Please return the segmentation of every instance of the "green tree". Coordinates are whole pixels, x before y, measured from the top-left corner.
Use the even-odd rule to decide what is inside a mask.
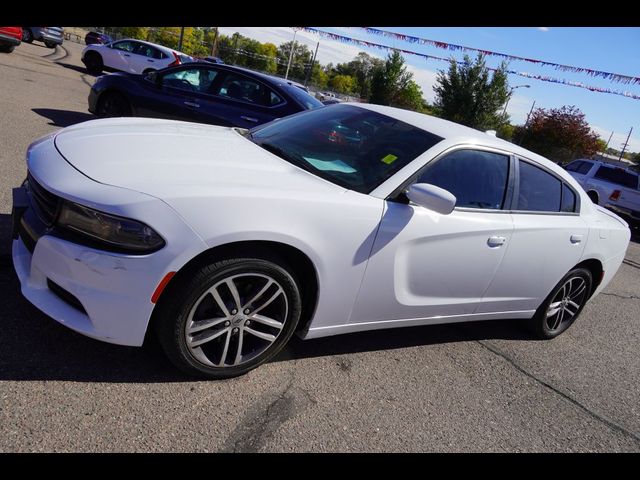
[[[413,80],[413,74],[408,72],[402,56],[399,51],[394,50],[387,58],[383,65],[373,68],[373,72],[371,82],[371,95],[369,99],[370,103],[393,106],[415,110],[419,110],[423,105],[422,93],[420,88]]]
[[[441,117],[479,130],[496,129],[507,120],[507,116],[500,113],[509,96],[506,69],[507,65],[503,62],[499,68],[491,76],[485,62],[484,56],[480,53],[473,64],[469,57],[465,55],[463,65],[459,65],[455,60],[451,60],[448,72],[439,71],[434,89],[436,96],[435,105]]]
[[[373,57],[364,52],[360,52],[352,61],[343,64],[339,64],[335,67],[335,71],[339,74],[353,76],[357,81],[357,89],[356,93],[362,98],[369,98],[371,94],[371,81],[373,70],[384,66],[384,61]]]
[[[516,127],[514,134],[514,141],[526,148],[555,161],[564,163],[578,158],[591,156],[598,152],[598,136],[591,129],[585,119],[585,115],[575,106],[564,106],[557,109],[547,109],[540,108],[533,111],[526,126]]]
[[[351,94],[356,86],[357,82],[354,78],[348,75],[335,75],[329,82],[329,87],[335,91],[345,94]]]
[[[310,64],[313,54],[307,46],[296,41],[290,68],[289,71],[289,78],[295,79],[299,81],[304,81],[306,69],[305,71],[306,64]],[[284,76],[286,72],[290,54],[294,44],[293,40],[279,45],[277,55],[278,62],[277,73],[282,76]]]

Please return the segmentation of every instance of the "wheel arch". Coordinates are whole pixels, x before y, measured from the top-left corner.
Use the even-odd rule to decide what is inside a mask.
[[[591,199],[594,204],[599,205],[599,200],[600,196],[598,192],[596,190],[592,189],[591,189],[587,191],[587,196]]]
[[[578,268],[585,268],[591,272],[592,278],[592,282],[591,291],[588,298],[590,298],[596,290],[602,281],[603,277],[604,270],[602,262],[599,260],[594,258],[590,258],[582,261],[573,267],[571,270]]]
[[[260,258],[282,264],[292,272],[299,287],[302,299],[302,312],[296,331],[302,330],[308,325],[312,318],[318,303],[319,293],[319,278],[316,266],[306,253],[295,247],[281,242],[265,240],[245,240],[221,244],[203,251],[184,264],[171,278],[161,294],[154,308],[147,327],[145,338],[145,344],[151,334],[159,306],[171,296],[171,291],[179,285],[181,280],[205,264],[241,256],[248,256]]]

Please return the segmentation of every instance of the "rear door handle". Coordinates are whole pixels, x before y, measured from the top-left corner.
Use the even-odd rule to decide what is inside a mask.
[[[247,121],[254,123],[258,123],[259,120],[257,118],[245,116],[241,116],[240,118]]]
[[[583,235],[577,234],[573,234],[575,235],[571,235],[570,240],[572,244],[576,244],[581,243],[582,239],[583,239]]]
[[[493,236],[488,239],[487,243],[489,247],[497,247],[501,246],[506,243],[506,239],[505,237],[497,236]]]
[[[185,105],[189,107],[195,108],[199,108],[201,106],[197,103],[193,102],[185,101],[184,104]]]

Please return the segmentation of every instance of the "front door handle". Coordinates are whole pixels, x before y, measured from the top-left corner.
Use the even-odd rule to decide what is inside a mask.
[[[245,116],[241,116],[240,118],[246,121],[248,121],[254,123],[258,123],[259,120],[257,118]]]
[[[572,244],[577,244],[581,243],[582,239],[583,239],[583,235],[577,234],[573,234],[575,235],[571,235],[570,240]]]
[[[185,105],[189,107],[195,108],[199,108],[201,106],[197,103],[193,102],[185,101],[184,104]]]
[[[489,247],[497,247],[501,246],[506,243],[506,239],[505,237],[497,236],[493,236],[488,239],[487,243]]]

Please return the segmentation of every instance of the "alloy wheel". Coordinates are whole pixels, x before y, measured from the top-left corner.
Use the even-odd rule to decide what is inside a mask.
[[[580,310],[586,299],[587,295],[587,283],[584,278],[577,276],[568,279],[558,291],[549,305],[547,309],[545,322],[547,327],[551,333],[556,332],[572,322]]]
[[[229,276],[219,281],[205,291],[195,302],[188,315],[184,330],[187,349],[196,360],[205,365],[221,368],[242,365],[261,355],[273,344],[283,331],[289,308],[284,289],[274,278],[262,273],[244,273]]]

